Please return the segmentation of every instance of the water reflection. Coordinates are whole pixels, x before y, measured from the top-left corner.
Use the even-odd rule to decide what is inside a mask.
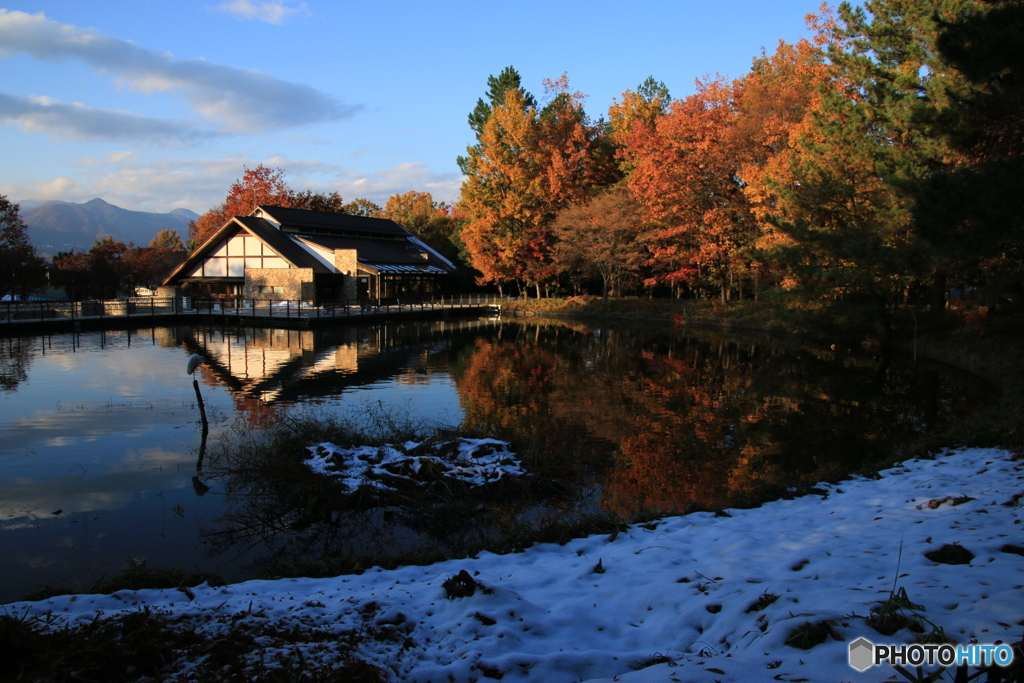
[[[754,500],[759,495],[846,474],[882,458],[902,439],[971,409],[978,394],[969,378],[957,377],[935,366],[899,364],[886,357],[789,344],[763,337],[740,340],[720,335],[650,329],[567,327],[559,324],[509,325],[493,335],[482,335],[454,368],[467,422],[499,426],[519,434],[556,433],[567,424],[585,424],[589,434],[602,439],[615,464],[603,471],[602,505],[624,516],[730,506]]]
[[[247,328],[182,327],[0,339],[0,539],[15,561],[0,570],[0,601],[12,600],[44,583],[87,583],[120,568],[127,558],[147,559],[150,567],[185,567],[242,579],[278,562],[323,562],[408,551],[446,553],[567,515],[598,509],[623,516],[729,506],[856,469],[886,453],[891,445],[971,409],[980,393],[969,379],[938,368],[753,336],[739,337],[630,326],[455,319],[309,332]],[[217,447],[240,432],[256,434],[305,406],[335,414],[360,414],[378,402],[424,419],[470,426],[511,442],[542,479],[573,482],[576,491],[538,489],[527,496],[443,502],[419,507],[356,508],[342,504],[334,491],[309,489],[239,459],[216,460]],[[203,450],[198,410],[184,365],[193,352],[207,359],[197,372],[211,421],[209,452]]]
[[[211,420],[210,443],[222,438],[239,416],[256,428],[300,405],[314,404],[327,411],[358,411],[368,399],[395,403],[429,419],[459,420],[458,399],[442,360],[453,334],[472,334],[473,320],[314,332],[174,327],[0,339],[0,361],[4,390],[0,392],[0,540],[15,561],[0,569],[0,602],[12,600],[47,583],[86,586],[99,575],[119,572],[127,558],[148,559],[148,566],[201,567],[234,579],[246,578],[245,563],[202,553],[199,529],[223,513],[225,494],[209,476],[204,464],[196,398],[184,369],[192,352],[207,356],[210,365],[200,368],[203,394]]]

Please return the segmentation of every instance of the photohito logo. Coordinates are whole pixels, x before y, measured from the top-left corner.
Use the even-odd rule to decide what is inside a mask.
[[[977,644],[973,645],[927,644],[888,645],[876,644],[862,637],[849,644],[848,664],[861,673],[873,666],[884,663],[903,666],[939,665],[945,667],[956,665],[983,666],[997,665],[1004,667],[1008,666],[1013,662],[1014,652],[1011,646],[1004,644]]]

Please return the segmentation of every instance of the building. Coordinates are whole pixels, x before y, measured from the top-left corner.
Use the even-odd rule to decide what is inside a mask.
[[[401,226],[391,220],[270,206],[258,206],[250,216],[234,217],[198,248],[164,280],[161,293],[203,298],[301,300],[316,303],[357,299],[429,297],[442,291],[446,278],[455,268],[453,264]]]

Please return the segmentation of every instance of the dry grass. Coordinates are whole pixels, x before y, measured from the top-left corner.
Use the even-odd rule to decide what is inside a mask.
[[[376,683],[387,680],[383,671],[358,659],[353,652],[361,638],[388,637],[387,633],[331,631],[298,627],[287,631],[244,618],[225,626],[214,639],[202,634],[194,623],[178,621],[148,609],[111,617],[101,617],[80,626],[55,628],[40,619],[21,619],[0,614],[0,657],[8,674],[2,680],[62,682],[67,681],[101,681],[112,682],[159,681],[178,674],[186,680],[249,681],[272,682],[333,681]],[[315,659],[304,656],[303,651],[319,653]],[[263,652],[268,649],[276,654],[267,657]]]

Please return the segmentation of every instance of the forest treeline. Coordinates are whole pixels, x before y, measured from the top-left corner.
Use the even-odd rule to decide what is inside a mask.
[[[861,8],[845,4],[807,17],[815,36],[756,57],[749,72],[738,79],[710,78],[698,81],[695,94],[674,100],[665,86],[652,77],[614,101],[606,117],[594,119],[584,110],[584,96],[571,90],[566,77],[545,82],[545,104],[538,104],[512,67],[489,79],[489,90],[468,118],[477,140],[458,161],[466,177],[456,210],[465,218],[458,231],[467,260],[480,272],[480,281],[540,294],[552,288],[580,291],[597,282],[605,293],[653,291],[728,301],[743,297],[771,297],[791,302],[813,301],[861,307],[886,328],[895,310],[908,305],[941,307],[950,288],[974,287],[993,297],[1022,294],[1022,195],[1015,186],[1022,177],[1021,61],[1024,56],[1024,4],[1018,0],[870,0]]]

